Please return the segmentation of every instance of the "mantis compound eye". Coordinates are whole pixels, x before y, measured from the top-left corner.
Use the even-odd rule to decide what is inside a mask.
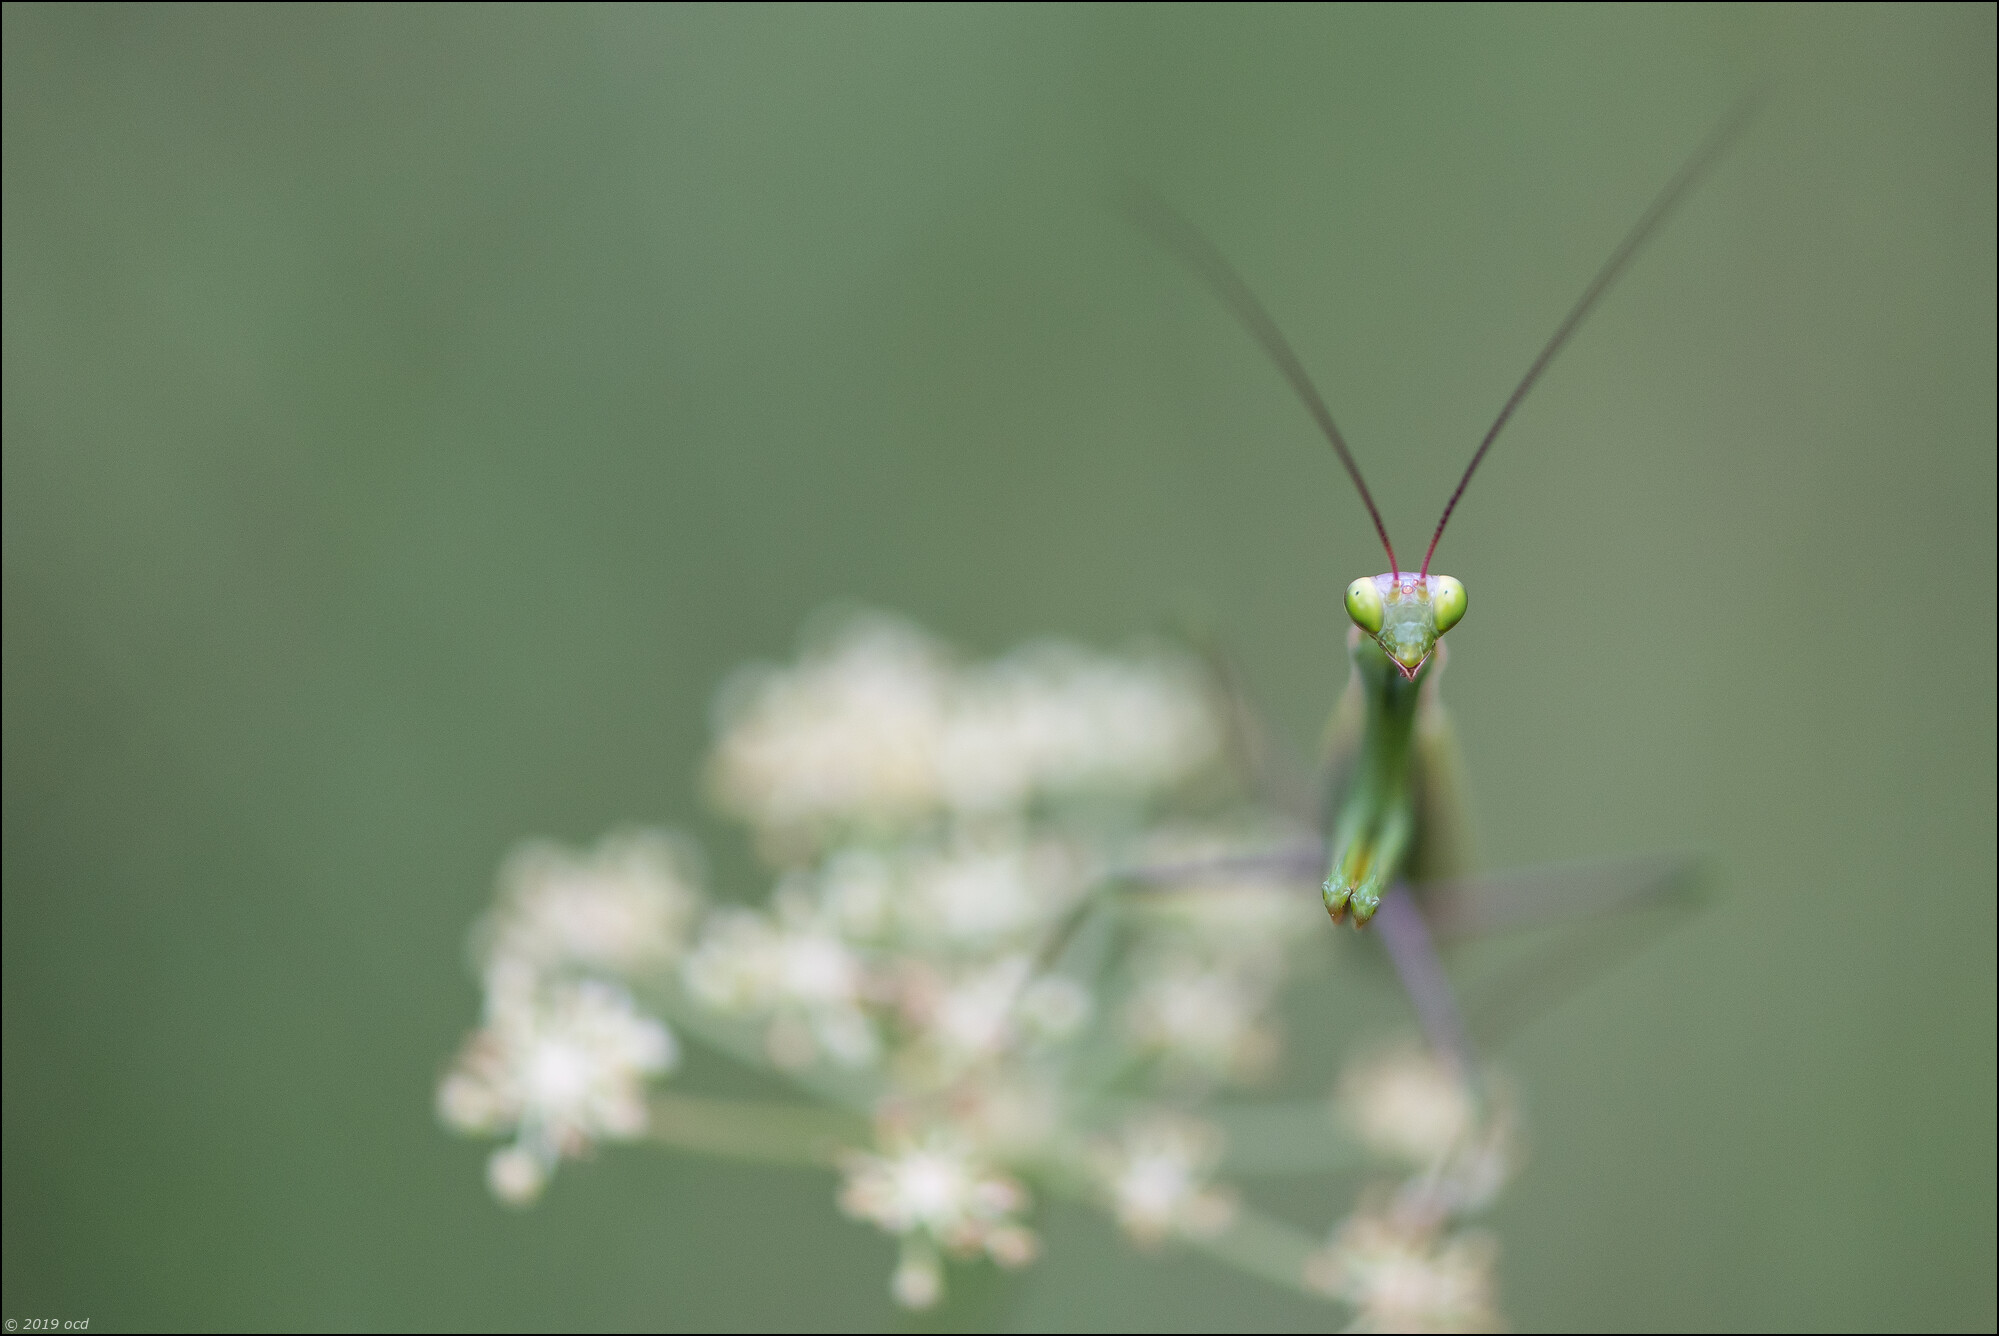
[[[1371,636],[1379,636],[1383,625],[1383,599],[1375,579],[1363,577],[1349,584],[1345,597],[1345,606],[1354,624]]]
[[[1435,619],[1436,633],[1440,636],[1449,630],[1461,620],[1467,610],[1467,597],[1464,585],[1454,578],[1445,576],[1428,577],[1428,587]]]

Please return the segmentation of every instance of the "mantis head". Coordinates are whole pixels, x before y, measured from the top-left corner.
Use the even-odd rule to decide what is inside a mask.
[[[1462,618],[1466,606],[1464,586],[1453,578],[1429,575],[1430,561],[1459,500],[1493,442],[1559,350],[1686,191],[1713,164],[1762,103],[1760,93],[1745,98],[1682,167],[1603,266],[1517,384],[1478,445],[1443,510],[1418,573],[1400,570],[1386,527],[1340,430],[1296,353],[1253,291],[1210,240],[1162,201],[1139,187],[1128,191],[1127,207],[1136,220],[1183,260],[1235,316],[1287,380],[1335,452],[1366,509],[1389,560],[1389,573],[1352,582],[1345,601],[1352,620],[1411,681],[1434,651],[1438,639]]]
[[[1407,679],[1413,679],[1434,650],[1438,640],[1462,619],[1467,607],[1464,585],[1448,576],[1392,572],[1356,580],[1346,590],[1345,605],[1354,624],[1373,639]]]

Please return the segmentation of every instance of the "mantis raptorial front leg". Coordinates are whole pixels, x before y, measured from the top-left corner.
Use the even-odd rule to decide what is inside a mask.
[[[1322,891],[1328,913],[1336,923],[1351,912],[1357,925],[1364,925],[1373,918],[1385,890],[1402,875],[1418,833],[1414,743],[1419,712],[1434,707],[1435,683],[1442,657],[1434,652],[1434,632],[1411,673],[1356,628],[1348,638],[1354,669],[1347,693],[1359,696],[1360,736],[1341,740],[1353,753],[1329,758],[1329,771],[1342,778],[1332,800],[1327,828],[1328,859]],[[1351,718],[1357,710],[1345,701],[1337,714]]]

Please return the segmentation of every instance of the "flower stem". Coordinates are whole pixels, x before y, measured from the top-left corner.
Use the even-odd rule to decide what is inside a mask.
[[[670,1093],[655,1095],[650,1102],[648,1136],[652,1141],[686,1151],[771,1164],[832,1167],[841,1151],[868,1143],[869,1130],[864,1120],[840,1110],[785,1102],[721,1099]]]

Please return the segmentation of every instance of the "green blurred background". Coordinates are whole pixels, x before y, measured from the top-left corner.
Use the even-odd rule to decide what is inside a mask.
[[[1716,856],[1720,902],[1521,1031],[1500,1054],[1529,1092],[1535,1159],[1500,1211],[1504,1308],[1519,1327],[1991,1327],[1995,1321],[1994,522],[1994,9],[1883,9],[5,9],[4,1312],[119,1327],[860,1326],[888,1321],[889,1241],[836,1215],[831,1179],[612,1149],[518,1215],[486,1196],[479,1147],[444,1135],[430,1113],[434,1078],[477,1008],[461,945],[503,851],[529,833],[583,840],[626,820],[696,823],[709,692],[742,659],[787,653],[812,610],[841,597],[902,609],[980,653],[1044,632],[1109,643],[1190,615],[1212,621],[1285,731],[1309,739],[1342,675],[1340,588],[1383,565],[1359,507],[1281,381],[1193,281],[1101,206],[1115,173],[1142,176],[1206,226],[1260,288],[1322,382],[1404,546],[1415,548],[1510,383],[1652,192],[1744,88],[1772,85],[1765,117],[1672,223],[1529,401],[1462,506],[1438,561],[1472,591],[1450,678],[1490,863],[1687,846]],[[1137,1257],[1093,1219],[1060,1212],[1011,1315],[1018,1326],[1321,1327],[1330,1314],[1188,1256]]]

